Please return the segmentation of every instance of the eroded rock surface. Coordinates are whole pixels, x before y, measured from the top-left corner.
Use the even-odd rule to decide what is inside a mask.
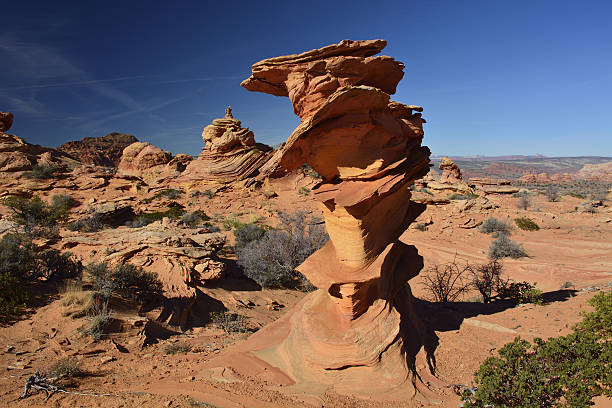
[[[294,170],[306,162],[322,177],[322,182],[312,190],[323,212],[330,241],[297,268],[320,290],[309,295],[287,315],[253,335],[242,348],[251,371],[259,369],[262,374],[272,366],[279,372],[275,380],[296,384],[295,388],[331,386],[338,392],[362,395],[377,399],[412,398],[415,393],[416,375],[413,359],[428,337],[413,309],[409,279],[417,275],[423,263],[415,248],[400,242],[398,238],[423,208],[411,202],[409,185],[428,171],[429,149],[421,145],[423,130],[422,108],[393,102],[389,98],[403,74],[403,64],[385,56],[374,57],[387,43],[383,40],[344,42],[301,54],[268,59],[254,64],[252,76],[241,84],[247,89],[289,97],[302,122],[275,156],[268,169],[272,175]]]
[[[123,150],[117,173],[118,177],[137,177],[143,180],[146,184],[153,185],[158,184],[164,181],[178,177],[192,159],[191,155],[179,154],[173,157],[171,153],[163,150],[149,143],[137,142],[131,144]]]
[[[57,149],[70,155],[85,164],[114,167],[119,165],[123,151],[126,147],[134,143],[138,142],[138,139],[132,135],[114,132],[101,137],[86,137],[79,141],[71,141],[64,144]]]

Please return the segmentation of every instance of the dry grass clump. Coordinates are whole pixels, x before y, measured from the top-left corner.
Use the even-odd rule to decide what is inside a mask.
[[[164,346],[163,350],[164,354],[169,355],[173,354],[186,353],[192,350],[192,346],[190,344],[183,342],[177,342],[173,343],[169,343]]]
[[[86,372],[81,368],[81,364],[78,359],[72,356],[68,356],[60,359],[56,361],[53,365],[51,365],[45,374],[46,377],[67,378],[71,378],[83,376]]]

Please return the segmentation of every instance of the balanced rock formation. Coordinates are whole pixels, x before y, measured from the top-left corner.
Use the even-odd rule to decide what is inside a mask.
[[[184,154],[179,154],[173,157],[171,153],[163,150],[149,143],[137,142],[131,144],[123,150],[117,173],[118,177],[136,177],[142,179],[147,185],[155,185],[177,177],[186,168],[188,163],[192,160],[191,156]]]
[[[442,170],[442,174],[439,182],[445,183],[447,182],[451,183],[455,183],[463,181],[460,169],[456,163],[452,161],[449,157],[445,156],[441,160],[439,167],[440,170]]]
[[[178,182],[196,184],[200,181],[215,181],[223,183],[238,181],[258,176],[260,167],[269,159],[269,153],[272,149],[268,146],[255,142],[253,132],[247,128],[242,128],[241,121],[234,118],[231,107],[227,107],[224,118],[214,119],[211,124],[205,127],[202,133],[202,137],[205,144],[203,149],[198,158],[189,164]]]
[[[399,237],[423,208],[410,202],[410,184],[428,171],[429,149],[421,145],[423,134],[421,108],[390,101],[390,95],[403,75],[403,64],[388,56],[374,56],[386,46],[385,40],[362,41],[347,41],[301,54],[267,59],[253,65],[253,75],[241,84],[245,89],[289,97],[302,122],[275,156],[276,164],[289,172],[306,163],[322,176],[322,182],[312,190],[322,209],[330,239],[326,245],[310,257],[298,268],[319,290],[310,294],[287,315],[256,333],[241,347],[239,356],[223,358],[212,364],[228,364],[238,370],[243,369],[282,385],[287,392],[317,388],[332,388],[338,392],[380,399],[403,399],[415,395],[417,384],[415,359],[427,336],[413,308],[413,299],[408,280],[418,274],[423,264],[415,248],[399,241]]]
[[[70,141],[57,148],[75,158],[85,164],[96,165],[110,167],[115,167],[119,165],[123,151],[128,146],[139,141],[132,135],[114,132],[101,137],[86,137],[79,141]]]

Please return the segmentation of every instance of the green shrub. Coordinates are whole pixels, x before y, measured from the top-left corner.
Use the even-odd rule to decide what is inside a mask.
[[[245,324],[246,322],[244,316],[224,311],[222,312],[210,312],[209,315],[212,323],[218,327],[229,333],[234,332],[244,333],[249,331]]]
[[[7,206],[11,211],[10,219],[22,227],[25,234],[34,237],[40,236],[51,237],[57,235],[58,224],[66,219],[68,215],[68,209],[62,202],[59,206],[49,205],[36,196],[31,199],[21,197],[11,196],[2,200],[1,204]]]
[[[466,194],[462,194],[454,193],[448,196],[449,201],[450,200],[470,200],[479,197],[477,194],[470,194],[472,193]]]
[[[223,229],[227,231],[241,229],[244,225],[244,223],[240,222],[240,221],[233,217],[229,217],[224,219],[222,223]]]
[[[255,224],[250,223],[248,224],[243,224],[238,228],[234,230],[235,240],[235,247],[238,249],[242,248],[249,243],[260,239],[263,237],[266,231],[265,229]]]
[[[479,228],[480,232],[487,234],[491,234],[495,237],[502,235],[510,235],[510,226],[503,221],[493,217],[489,217],[491,218],[486,219],[483,223]]]
[[[140,214],[134,218],[130,224],[130,227],[137,228],[145,226],[156,221],[160,221],[164,218],[179,219],[185,214],[185,210],[178,206],[174,206],[165,211],[156,212],[148,213],[144,213]]]
[[[210,217],[200,210],[197,210],[192,213],[188,213],[184,214],[181,218],[181,222],[188,226],[193,228],[197,227],[201,225],[205,222],[210,220]]]
[[[423,223],[417,223],[415,226],[416,229],[423,232],[428,230],[428,228],[427,224]]]
[[[126,297],[138,300],[145,300],[149,297],[159,294],[162,290],[161,282],[157,279],[157,273],[144,271],[143,268],[130,264],[124,264],[111,268],[107,264],[103,263],[94,263],[87,266],[86,270],[92,279],[94,290],[100,294],[103,298],[108,299],[114,293]]]
[[[153,201],[161,198],[165,198],[174,200],[179,198],[184,193],[182,190],[178,189],[163,189],[155,194],[155,195],[149,198],[145,199],[142,200],[143,203],[149,203],[153,202]]]
[[[488,254],[489,258],[494,259],[498,259],[508,257],[515,259],[528,256],[522,246],[509,239],[506,235],[499,235],[497,239],[493,241],[489,249]]]
[[[508,282],[498,290],[498,293],[501,298],[509,298],[515,300],[520,304],[532,303],[539,304],[543,303],[542,295],[542,291],[536,289],[535,284],[533,285],[525,281],[521,282]]]
[[[249,277],[264,287],[298,288],[304,290],[312,290],[312,286],[304,276],[295,270],[303,261],[315,251],[323,246],[329,238],[319,220],[312,218],[308,219],[303,211],[297,211],[292,214],[279,213],[280,223],[277,229],[267,231],[260,239],[251,241],[237,251],[238,257],[238,263]]]
[[[56,165],[35,164],[32,168],[31,172],[27,173],[27,177],[32,179],[41,180],[49,179],[53,178],[55,174],[59,169]]]
[[[518,337],[500,349],[497,357],[490,357],[485,360],[475,374],[475,379],[478,385],[474,391],[468,390],[463,392],[464,407],[557,407],[561,406],[582,407],[593,405],[592,400],[597,395],[612,396],[612,380],[609,366],[612,355],[612,292],[606,293],[601,292],[589,301],[596,311],[584,315],[582,322],[573,327],[573,333],[566,336],[544,340],[536,338],[533,345]]]
[[[522,230],[531,231],[536,231],[540,229],[538,225],[534,221],[530,219],[525,217],[520,217],[522,218],[517,218],[514,220],[518,228]]]
[[[177,354],[182,353],[186,353],[192,350],[192,346],[190,344],[183,342],[176,342],[174,343],[169,343],[164,346],[163,351],[164,354],[169,355]]]
[[[310,193],[310,189],[306,188],[308,187],[301,186],[298,190],[298,194],[305,196],[308,196]]]
[[[71,231],[76,231],[88,233],[92,232],[96,232],[102,230],[105,226],[102,220],[102,214],[95,212],[90,215],[77,220],[66,224],[66,228]]]

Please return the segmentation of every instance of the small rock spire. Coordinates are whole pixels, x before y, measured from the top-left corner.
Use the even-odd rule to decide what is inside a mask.
[[[231,106],[229,104],[225,111],[225,118],[228,119],[233,119],[232,110]]]

